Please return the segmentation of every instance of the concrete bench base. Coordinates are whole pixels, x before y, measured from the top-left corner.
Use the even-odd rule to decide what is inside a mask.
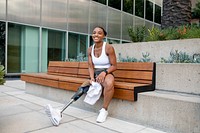
[[[140,93],[137,102],[134,102],[117,99],[113,99],[109,108],[109,116],[135,123],[138,123],[147,126],[157,128],[157,129],[172,133],[200,133],[200,97],[196,96],[188,95],[183,95],[161,91],[154,91],[150,92]],[[59,102],[63,103],[67,103],[75,92],[53,88],[29,83],[26,83],[26,92],[32,94],[49,99]],[[99,109],[101,109],[103,98],[100,98],[96,104],[92,106],[87,104],[83,102],[84,98],[84,94],[78,101],[74,102],[71,106],[73,106],[90,111],[94,112],[98,112]]]

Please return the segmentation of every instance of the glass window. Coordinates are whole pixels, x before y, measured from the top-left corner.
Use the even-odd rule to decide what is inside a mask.
[[[87,55],[87,46],[88,42],[87,35],[82,35],[73,33],[69,33],[68,38],[68,58],[77,59],[77,56],[81,54],[85,55],[83,56],[86,57]]]
[[[41,57],[42,67],[42,72],[46,72],[47,70],[48,62],[51,61],[64,61],[65,59],[65,32],[53,30],[46,29],[42,29],[42,50],[41,48],[42,53]]]
[[[32,72],[38,72],[39,68],[39,28],[27,26],[18,25],[9,23],[8,26],[8,44],[7,48],[8,52],[7,59],[7,72],[10,73],[16,73],[27,72],[25,73]]]
[[[120,44],[120,40],[113,39],[109,39],[108,37],[107,42],[110,44]]]
[[[135,0],[135,15],[140,17],[144,18],[144,0]]]
[[[130,43],[132,42],[126,41],[122,41],[122,45],[124,43]]]
[[[155,5],[155,19],[154,17],[155,22],[161,24],[161,7],[157,5]]]
[[[128,13],[133,14],[133,0],[123,0],[123,11],[127,12]]]
[[[0,65],[6,66],[5,65],[5,32],[6,34],[5,29],[5,22],[0,22]]]
[[[98,2],[98,3],[102,3],[102,4],[106,5],[107,1],[108,0],[92,0]]]
[[[145,18],[148,20],[153,21],[153,3],[147,0],[146,3],[146,13]]]
[[[116,9],[121,10],[121,0],[109,0],[108,2],[108,6],[112,7]]]
[[[51,30],[48,30],[48,61],[60,61],[65,60],[65,41],[64,37],[65,37],[63,32]]]

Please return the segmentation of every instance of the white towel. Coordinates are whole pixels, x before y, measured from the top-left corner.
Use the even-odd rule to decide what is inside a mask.
[[[87,93],[85,97],[84,102],[85,102],[91,105],[94,105],[99,98],[100,98],[102,91],[102,86],[97,82],[92,82],[92,84],[91,84]]]

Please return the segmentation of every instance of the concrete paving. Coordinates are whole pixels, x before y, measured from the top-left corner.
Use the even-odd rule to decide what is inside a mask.
[[[166,133],[161,131],[144,126],[124,121],[110,117],[108,117],[107,121],[103,123],[96,123],[96,118],[98,114],[96,113],[87,111],[70,106],[64,111],[64,115],[60,125],[56,127],[52,125],[49,119],[46,115],[44,111],[44,106],[47,104],[51,104],[55,108],[59,108],[63,107],[63,104],[59,103],[43,98],[28,94],[25,91],[25,85],[23,81],[19,80],[7,80],[5,84],[0,86],[0,133],[56,133],[54,132],[61,133]]]

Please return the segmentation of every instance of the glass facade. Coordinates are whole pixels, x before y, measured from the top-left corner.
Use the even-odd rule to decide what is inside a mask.
[[[133,13],[134,9],[134,0],[123,0],[123,11],[128,13],[133,14],[134,12]]]
[[[121,10],[121,0],[108,0],[108,6],[112,7],[116,9]]]
[[[135,15],[140,17],[143,18],[144,18],[144,0],[135,0]]]
[[[153,21],[153,3],[147,0],[146,3],[146,9],[145,12],[146,10],[145,18],[148,20]]]
[[[0,47],[1,52],[0,55],[0,62],[6,66],[6,74],[14,74],[34,72],[46,72],[49,61],[56,60],[63,61],[69,58],[76,58],[81,54],[87,56],[87,48],[93,44],[91,34],[95,26],[100,26],[104,27],[108,34],[104,40],[111,44],[119,44],[131,42],[127,29],[130,27],[134,27],[144,25],[150,28],[153,26],[159,27],[160,25],[161,13],[162,9],[160,0],[89,0],[22,0],[18,1],[14,0],[5,0],[0,2],[0,30],[1,35],[0,42],[1,42]]]
[[[88,36],[86,35],[82,35],[73,33],[69,33],[68,36],[68,58],[76,59],[78,55],[82,54],[86,56],[87,54],[87,44]]]
[[[8,36],[7,59],[7,72],[10,73],[33,72],[38,72],[39,60],[39,28],[32,27],[28,26],[19,25],[10,23],[8,26]]]
[[[5,37],[6,39],[5,32],[5,22],[0,22],[0,65],[4,65],[5,67]]]

